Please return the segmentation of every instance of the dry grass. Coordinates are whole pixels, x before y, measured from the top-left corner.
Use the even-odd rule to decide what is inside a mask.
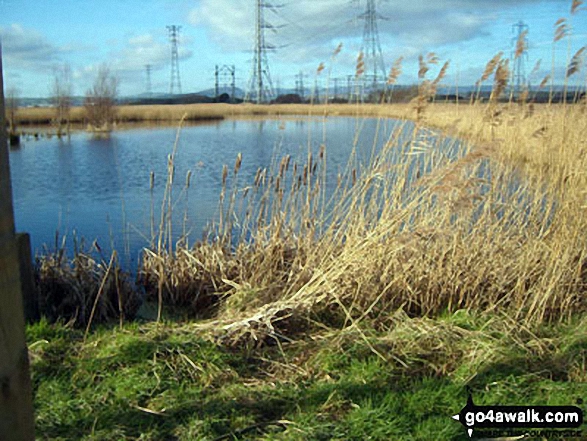
[[[163,305],[182,306],[196,315],[213,319],[202,325],[230,344],[287,340],[306,328],[362,331],[363,323],[384,330],[399,310],[410,316],[430,317],[465,309],[488,314],[499,313],[525,325],[567,320],[587,310],[586,202],[587,124],[585,104],[535,105],[527,92],[514,103],[511,91],[509,103],[501,101],[508,90],[510,66],[501,53],[490,59],[478,83],[477,98],[482,84],[491,79],[494,87],[486,105],[472,96],[469,104],[441,104],[433,101],[450,65],[431,53],[419,58],[418,95],[408,104],[232,105],[121,106],[116,116],[119,123],[140,121],[178,123],[189,120],[306,115],[391,118],[405,121],[376,153],[374,146],[357,145],[337,183],[327,181],[329,146],[324,144],[318,152],[309,149],[304,160],[274,157],[272,166],[259,169],[253,182],[243,182],[239,175],[242,155],[221,171],[222,187],[219,197],[220,215],[206,240],[188,247],[183,240],[173,244],[170,226],[173,215],[171,187],[177,144],[169,158],[169,177],[158,230],[153,229],[152,248],[145,251],[139,281],[150,298],[159,302],[159,318]],[[21,110],[20,120],[42,121],[48,109]],[[392,87],[401,73],[401,58],[389,74]],[[358,151],[374,151],[367,163],[360,163]],[[364,69],[363,53],[358,55],[356,76]],[[72,120],[82,121],[81,109],[73,109]],[[516,56],[522,56],[526,45],[521,37]],[[435,65],[439,67],[435,80],[426,78]],[[453,143],[451,155],[439,146]],[[559,40],[568,36],[565,28],[561,30]]]
[[[220,201],[222,214],[209,240],[190,247],[171,243],[166,226],[161,224],[155,248],[145,252],[141,281],[151,297],[163,304],[187,307],[196,315],[216,318],[211,327],[227,340],[279,338],[310,326],[358,327],[366,320],[383,325],[392,312],[401,309],[412,315],[428,316],[460,309],[504,312],[521,321],[561,320],[585,309],[586,264],[585,259],[585,133],[587,129],[583,106],[543,106],[498,104],[448,105],[419,100],[416,105],[238,106],[223,105],[120,108],[119,117],[165,119],[219,116],[236,116],[296,114],[372,116],[410,120],[425,116],[415,128],[411,145],[406,145],[398,131],[391,136],[381,154],[361,166],[352,160],[333,195],[325,194],[328,145],[320,152],[309,152],[305,161],[297,164],[290,158],[275,158],[273,167],[260,169],[254,182],[238,181],[238,163],[225,169]],[[439,153],[433,144],[446,136],[467,140],[453,160]],[[418,158],[424,171],[417,181],[409,171],[413,158]],[[101,278],[97,278],[92,293],[99,287]],[[162,216],[164,225],[173,213]]]
[[[269,169],[260,170],[254,182],[238,182],[238,166],[225,169],[221,197],[222,215],[210,240],[189,248],[146,252],[142,273],[148,290],[163,302],[192,307],[195,313],[216,318],[207,325],[222,339],[231,343],[288,339],[308,327],[361,329],[363,322],[385,327],[397,309],[414,316],[431,316],[463,309],[505,313],[519,322],[530,323],[567,319],[586,308],[587,265],[585,253],[585,145],[583,141],[587,126],[581,106],[545,106],[530,112],[528,106],[496,104],[465,106],[424,104],[424,110],[413,106],[315,106],[312,111],[339,114],[358,112],[385,117],[410,118],[426,110],[426,125],[442,129],[433,142],[439,143],[446,134],[469,140],[453,159],[447,158],[429,143],[430,130],[416,124],[411,143],[406,144],[399,132],[393,133],[382,152],[361,166],[351,160],[331,200],[324,192],[328,152],[327,146],[318,154],[309,152],[305,163],[296,164],[286,157]],[[424,173],[417,179],[410,169],[416,156]],[[279,106],[254,106],[257,112],[278,112]],[[286,106],[294,111],[308,111],[308,106]]]

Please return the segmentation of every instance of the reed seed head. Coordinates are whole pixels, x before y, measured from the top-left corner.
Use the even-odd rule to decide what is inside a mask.
[[[542,59],[538,59],[533,68],[531,72],[530,73],[530,77],[534,76],[540,70],[541,64]]]
[[[569,77],[580,71],[581,66],[583,61],[583,54],[587,47],[583,46],[576,52],[572,58],[567,70],[566,76]]]
[[[364,56],[363,52],[361,51],[358,56],[357,60],[355,76],[359,77],[363,75],[365,69]]]
[[[555,24],[555,34],[553,42],[557,42],[564,38],[568,33],[569,29],[565,18],[559,18]]]
[[[403,56],[400,56],[399,58],[395,60],[390,70],[390,71],[387,82],[388,85],[392,85],[396,83],[398,79],[402,72],[402,66]]]
[[[525,53],[527,49],[527,38],[528,30],[524,30],[519,36],[517,42],[516,41],[515,59],[517,59]]]
[[[492,58],[487,64],[480,80],[481,83],[487,80],[494,72],[496,68],[499,64],[503,55],[503,52],[499,52],[493,57]]]
[[[430,64],[438,64],[439,60],[439,58],[436,53],[432,52],[431,52],[427,54],[427,63]]]
[[[317,69],[317,73],[318,75],[325,69],[325,65],[324,62],[321,62],[318,67]]]
[[[429,69],[427,64],[425,60],[424,59],[423,55],[419,55],[419,66],[418,77],[419,79],[423,79],[426,75]]]
[[[450,65],[450,60],[448,61],[446,61],[439,72],[438,76],[436,78],[433,82],[433,85],[436,86],[439,84],[446,75],[447,72]]]
[[[551,77],[549,73],[548,75],[545,76],[539,85],[539,89],[541,89],[545,87],[548,83],[549,82]]]

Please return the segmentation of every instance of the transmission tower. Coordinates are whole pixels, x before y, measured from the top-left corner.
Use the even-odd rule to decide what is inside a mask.
[[[218,98],[220,94],[220,90],[221,84],[224,89],[230,87],[230,102],[233,103],[235,102],[236,85],[236,80],[235,76],[236,72],[236,69],[234,65],[225,65],[221,66],[217,65],[215,67],[215,97]]]
[[[254,47],[254,55],[248,90],[245,99],[247,101],[254,101],[258,104],[263,103],[273,98],[273,88],[271,80],[267,52],[275,50],[275,46],[267,43],[265,39],[265,30],[276,28],[265,20],[265,9],[275,7],[264,0],[256,0],[255,40]]]
[[[170,90],[170,94],[174,95],[175,87],[177,87],[178,93],[181,94],[181,85],[179,67],[178,45],[179,43],[179,34],[181,26],[174,25],[166,26],[167,30],[168,29],[171,46],[171,69]]]
[[[364,20],[363,39],[361,49],[364,57],[365,69],[365,73],[362,77],[363,91],[369,82],[371,82],[372,93],[377,90],[379,82],[386,78],[386,71],[381,48],[377,22],[380,20],[388,20],[377,12],[377,0],[365,0],[366,6],[365,11],[356,18]]]
[[[304,75],[302,71],[300,71],[296,76],[296,93],[300,98],[303,103],[304,100]]]
[[[522,89],[527,86],[526,77],[526,68],[525,64],[528,58],[528,54],[527,50],[528,46],[528,40],[525,34],[529,32],[529,27],[522,21],[520,21],[512,26],[512,31],[516,36],[512,38],[513,48],[512,54],[513,62],[513,81],[512,81],[515,88],[515,94],[519,95]],[[515,53],[518,49],[518,42],[521,42],[522,46],[522,53]]]
[[[347,75],[347,84],[348,102],[350,103],[352,102],[352,98],[353,92],[352,84],[354,77],[354,75]]]
[[[148,98],[152,98],[152,88],[151,77],[152,67],[150,64],[146,64],[148,65],[145,65],[146,73],[146,94]]]

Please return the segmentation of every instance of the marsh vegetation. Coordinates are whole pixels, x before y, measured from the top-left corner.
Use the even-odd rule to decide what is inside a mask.
[[[29,328],[40,430],[47,438],[66,438],[72,429],[80,439],[367,439],[462,439],[461,427],[449,419],[465,402],[464,386],[471,386],[480,404],[572,404],[587,393],[587,298],[586,102],[536,105],[529,96],[509,93],[509,62],[499,55],[490,60],[478,83],[493,82],[491,99],[450,104],[431,102],[447,68],[432,53],[420,58],[418,95],[410,104],[174,107],[120,108],[118,119],[170,120],[242,114],[365,115],[414,121],[408,140],[395,129],[377,152],[372,145],[358,145],[335,182],[326,182],[330,154],[327,145],[309,149],[303,159],[277,157],[248,181],[241,178],[242,154],[217,172],[222,185],[219,197],[219,215],[204,241],[173,240],[172,228],[177,194],[173,192],[177,143],[169,154],[166,187],[152,233],[151,246],[145,249],[136,283],[130,283],[118,265],[117,255],[92,257],[80,252],[71,261],[60,251],[40,259],[37,273],[41,299],[71,325],[40,323]],[[153,323],[127,322],[138,310],[140,291],[154,309]],[[451,156],[439,150],[437,142],[448,137],[462,139]],[[581,71],[573,56],[565,80]],[[356,153],[374,150],[363,162]]]

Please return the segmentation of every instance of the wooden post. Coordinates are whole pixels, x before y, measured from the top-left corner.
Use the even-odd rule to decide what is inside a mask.
[[[19,259],[19,250],[15,233],[8,151],[6,132],[2,66],[2,49],[0,44],[0,441],[34,441],[34,424],[31,381],[29,371],[28,350],[25,338],[25,328]]]

